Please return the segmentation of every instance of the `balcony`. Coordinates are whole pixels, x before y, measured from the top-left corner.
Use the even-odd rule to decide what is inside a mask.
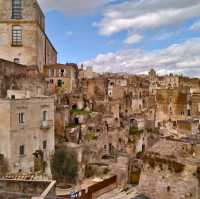
[[[51,128],[53,125],[53,121],[51,120],[44,120],[46,121],[41,121],[40,128],[46,130],[44,129],[48,129]]]

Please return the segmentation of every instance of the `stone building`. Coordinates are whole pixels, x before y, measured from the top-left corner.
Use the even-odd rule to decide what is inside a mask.
[[[54,150],[54,98],[50,97],[30,97],[21,91],[16,94],[15,90],[11,95],[11,90],[7,99],[0,99],[0,153],[5,161],[8,165],[8,173],[31,173],[40,172],[47,175],[47,176],[51,176],[50,167],[50,158]]]
[[[163,81],[160,82],[163,87],[166,88],[175,88],[179,87],[180,79],[181,78],[177,75],[170,74],[165,76],[164,75]]]
[[[180,79],[180,83],[183,87],[187,87],[190,88],[191,92],[199,92],[200,90],[200,79],[196,78],[192,78],[186,77],[181,76]]]
[[[158,86],[158,79],[159,77],[157,75],[155,70],[153,69],[151,69],[148,75],[149,83],[150,83],[149,88],[149,92],[151,95],[155,95],[156,94],[156,90]]]
[[[48,38],[45,32],[45,17],[36,0],[0,0],[0,57],[7,60],[29,66],[33,66],[38,67],[41,72],[44,65],[53,64],[57,63],[57,52]]]
[[[126,93],[127,87],[127,79],[126,79],[119,77],[113,77],[108,79],[108,90],[107,88],[108,93],[107,93],[109,97],[112,97],[114,99],[119,99],[123,98],[125,91]]]
[[[71,63],[68,64],[64,64],[46,65],[45,64],[43,73],[44,73],[46,81],[48,85],[48,90],[49,94],[53,94],[70,93],[76,89],[78,85],[78,66],[75,64]]]
[[[94,100],[100,99],[104,100],[107,94],[107,79],[106,79],[102,77],[97,77],[99,78],[90,79],[86,79],[81,82],[82,84],[82,89],[81,87],[82,93],[86,98],[91,100],[96,99]]]
[[[66,126],[70,123],[70,113],[69,106],[65,105],[58,105],[56,106],[55,115],[55,136],[60,136],[65,137],[65,130]]]
[[[179,88],[175,89],[158,89],[157,92],[156,100],[157,102],[157,116],[156,114],[157,119],[161,121],[166,120],[170,120],[174,121],[179,120],[185,120],[189,117],[191,116],[191,107],[189,95],[189,90],[186,88]]]
[[[157,75],[155,70],[153,69],[150,70],[148,76],[149,74],[149,80],[152,81],[156,81],[157,79]]]
[[[192,115],[196,117],[200,117],[200,93],[193,93],[191,96],[191,103],[192,111]]]
[[[182,120],[177,121],[177,125],[176,128],[177,132],[180,136],[181,133],[181,135],[190,136],[191,134],[195,135],[199,134],[199,127],[200,125],[199,120],[195,120],[195,119],[193,120],[184,120],[180,121]]]
[[[79,78],[80,80],[87,79],[92,79],[98,77],[98,73],[94,72],[92,67],[86,67],[85,69],[83,65],[81,65],[81,68],[79,70]]]

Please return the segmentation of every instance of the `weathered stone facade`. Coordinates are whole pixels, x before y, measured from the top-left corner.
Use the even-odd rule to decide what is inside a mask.
[[[198,166],[198,162],[196,162],[199,156],[199,145],[192,145],[188,143],[162,140],[154,145],[143,158],[144,165],[143,166],[140,178],[139,191],[143,193],[153,199],[166,199],[170,198],[175,199],[180,198],[184,199],[188,198],[195,199],[199,197],[199,183],[198,178],[196,174]]]
[[[162,121],[164,120],[168,120],[170,119],[174,121],[175,120],[182,120],[187,119],[190,115],[191,117],[191,109],[190,104],[189,93],[188,89],[180,88],[178,89],[158,89],[157,92],[157,101],[158,105],[157,110],[157,118]]]
[[[95,78],[99,76],[99,74],[94,72],[92,67],[86,67],[85,69],[83,65],[81,65],[81,68],[79,70],[79,78],[80,80],[87,79],[91,79]]]
[[[56,64],[57,53],[45,33],[45,18],[36,0],[21,0],[21,14],[16,18],[11,0],[0,0],[0,55],[4,60],[0,59],[0,176],[7,172],[20,174],[33,173],[47,177],[51,177],[50,164],[51,156],[54,151],[54,147],[62,147],[72,149],[76,152],[78,165],[78,189],[85,179],[91,177],[100,179],[107,174],[117,175],[117,182],[119,187],[126,187],[127,183],[138,185],[138,192],[146,195],[153,199],[196,199],[199,186],[198,171],[199,167],[200,119],[200,80],[196,78],[189,78],[171,74],[162,76],[158,76],[155,70],[151,70],[148,75],[114,74],[110,73],[100,74],[95,73],[91,67],[84,68],[82,64],[80,70],[77,64],[70,63],[64,64]]]
[[[19,63],[29,66],[33,66],[38,67],[41,73],[44,65],[49,64],[55,64],[57,61],[57,53],[55,49],[48,38],[45,32],[45,17],[36,0],[22,0],[22,10],[21,17],[16,19],[12,17],[12,0],[6,0],[8,1],[1,0],[0,3],[0,58],[7,59],[5,60],[13,61],[17,59]],[[21,40],[20,44],[16,45],[13,42],[13,38],[12,33],[13,27],[20,27],[22,36],[21,35]]]
[[[44,67],[44,71],[43,71],[48,87],[48,93],[52,95],[55,94],[59,95],[63,94],[67,94],[71,93],[77,88],[78,82],[78,66],[75,64],[65,64],[67,65],[60,64],[57,64],[53,65],[45,65]]]
[[[15,99],[15,93],[13,92],[11,99],[0,99],[0,117],[1,115],[0,132],[1,141],[0,148],[0,152],[8,163],[8,171],[12,173],[25,173],[44,172],[47,176],[51,176],[50,167],[50,158],[54,150],[54,98],[48,97],[26,97]]]
[[[39,74],[37,69],[18,64],[4,60],[0,59],[0,98],[5,98],[7,95],[7,90],[11,89],[20,90],[26,90],[30,92],[32,97],[33,96],[45,95],[47,86],[42,76]]]

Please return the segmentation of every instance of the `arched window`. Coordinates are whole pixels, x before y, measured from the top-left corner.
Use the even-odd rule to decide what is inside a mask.
[[[64,69],[61,69],[61,77],[65,76],[64,75]]]
[[[20,0],[12,0],[12,18],[15,19],[21,19],[22,17],[22,1]]]
[[[12,29],[12,45],[15,46],[21,46],[22,44],[22,30],[21,26],[13,26]]]

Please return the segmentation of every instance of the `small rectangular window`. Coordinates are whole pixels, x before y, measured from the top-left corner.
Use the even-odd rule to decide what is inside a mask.
[[[47,119],[47,111],[43,111],[43,121],[46,121]]]
[[[15,46],[21,46],[22,44],[22,30],[21,26],[13,26],[12,29],[12,45]]]
[[[22,17],[22,1],[20,0],[12,0],[12,18],[15,19],[21,19]]]
[[[45,141],[47,140],[43,141],[43,149],[46,149],[47,147],[47,141]]]
[[[19,151],[20,155],[24,155],[25,153],[25,149],[24,145],[20,145]]]
[[[20,113],[18,114],[19,124],[24,124],[24,121],[25,117],[24,119],[25,114],[24,113]]]
[[[57,86],[60,87],[62,87],[63,82],[61,81],[63,80],[58,80],[57,82]]]

